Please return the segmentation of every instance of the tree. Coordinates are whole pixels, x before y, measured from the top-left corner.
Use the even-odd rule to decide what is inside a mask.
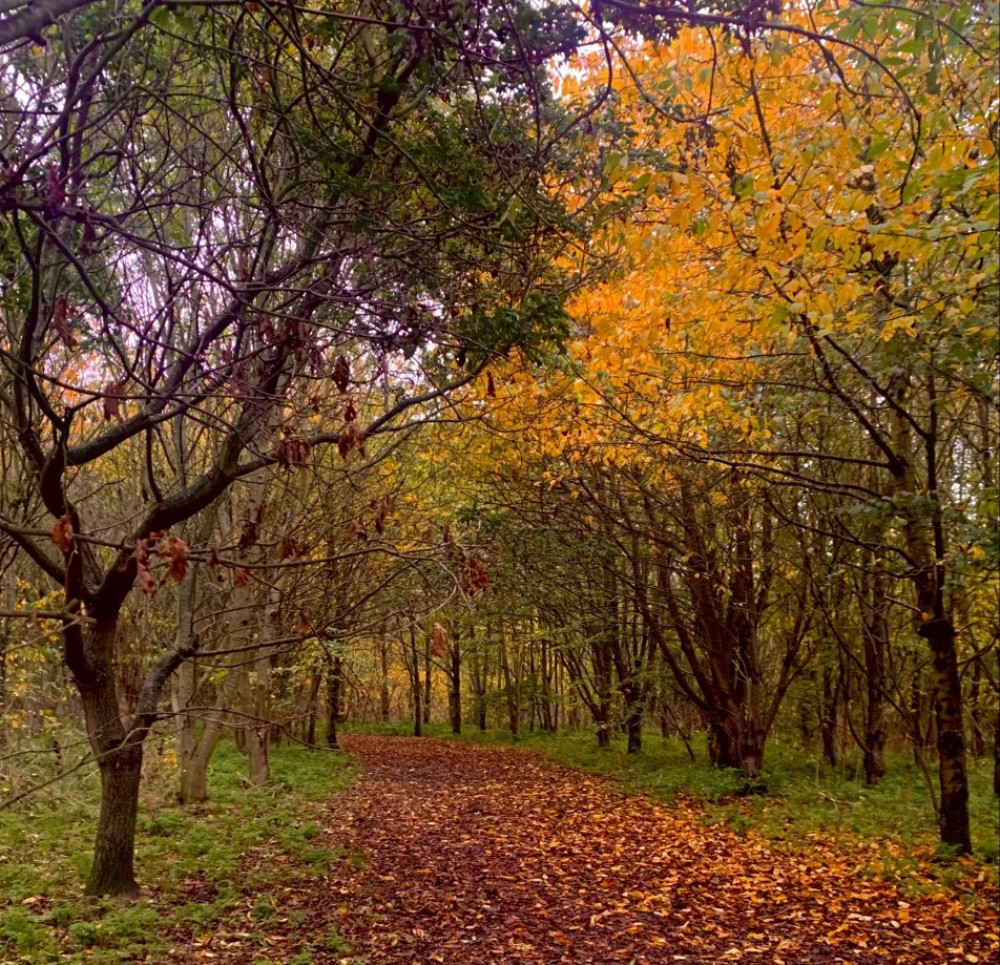
[[[606,17],[662,42],[619,46],[616,77],[608,82],[604,53],[567,82],[571,94],[601,82],[617,112],[604,129],[594,120],[604,178],[644,196],[623,224],[605,228],[605,248],[620,251],[622,269],[607,282],[584,287],[570,307],[578,322],[569,365],[553,366],[543,381],[530,371],[504,373],[493,408],[506,431],[529,422],[555,479],[586,463],[673,475],[672,465],[694,464],[789,490],[790,502],[822,495],[831,505],[824,515],[785,510],[786,520],[806,533],[851,542],[869,579],[866,628],[870,674],[877,681],[884,579],[907,587],[905,601],[930,660],[925,676],[936,724],[941,841],[961,852],[969,848],[960,664],[994,645],[984,637],[959,641],[954,606],[996,571],[996,525],[983,512],[995,508],[992,464],[996,435],[997,214],[996,21],[976,4],[956,5],[942,21],[934,11],[897,6],[790,11],[709,9],[688,15],[668,4],[602,4]],[[599,137],[626,118],[633,132],[627,154]],[[877,772],[878,700],[871,694],[870,772]]]
[[[628,242],[631,269],[624,279],[591,294],[585,306],[596,336],[589,341],[589,394],[632,443],[661,444],[696,461],[731,467],[785,487],[834,495],[838,533],[868,548],[875,582],[890,559],[896,576],[908,580],[914,625],[932,660],[927,673],[936,722],[942,842],[961,852],[969,850],[960,660],[954,605],[973,558],[992,568],[995,527],[980,515],[990,490],[980,470],[985,449],[969,433],[980,407],[996,395],[996,330],[985,322],[997,311],[997,120],[993,100],[997,23],[970,5],[942,24],[930,12],[893,7],[872,12],[866,22],[836,12],[789,22],[787,35],[745,37],[738,48],[711,46],[699,35],[681,33],[670,47],[644,51],[620,95],[638,110],[672,111],[693,121],[685,133],[663,123],[661,149],[675,169],[647,168],[642,176],[653,191],[644,226]],[[851,430],[846,449],[820,433],[824,407]],[[890,57],[849,47],[861,33],[895,47]],[[671,70],[681,55],[713,64],[700,78]],[[669,419],[657,401],[670,393]],[[872,613],[868,633],[881,633]],[[847,43],[835,59],[831,46]]]
[[[446,4],[432,23],[421,11],[374,0],[355,17],[279,4],[134,9],[125,2],[84,5],[63,19],[59,3],[14,14],[3,25],[11,37],[17,15],[52,23],[44,47],[15,43],[5,65],[0,204],[4,284],[0,312],[5,440],[23,488],[0,526],[64,596],[63,657],[82,700],[88,735],[101,774],[102,800],[88,893],[134,893],[133,847],[143,742],[160,711],[160,697],[173,672],[198,649],[190,636],[163,650],[146,666],[133,711],[122,713],[119,617],[137,582],[152,594],[162,570],[181,583],[191,565],[212,558],[170,531],[210,508],[233,484],[268,466],[301,467],[312,447],[336,444],[344,458],[357,458],[387,433],[432,417],[435,404],[513,344],[536,345],[563,327],[559,279],[548,267],[564,233],[559,200],[542,179],[543,170],[569,169],[565,150],[546,133],[559,114],[547,92],[546,61],[571,45],[575,30],[562,18],[550,23],[530,8]],[[139,505],[98,506],[91,495],[126,471],[142,482]],[[320,379],[337,386],[337,407],[320,408],[309,388]],[[238,578],[238,559],[220,561]]]

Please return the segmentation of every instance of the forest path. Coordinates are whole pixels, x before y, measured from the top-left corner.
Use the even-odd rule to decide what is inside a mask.
[[[771,964],[997,962],[996,913],[981,901],[971,914],[959,895],[940,893],[905,900],[891,882],[866,879],[862,869],[872,854],[851,859],[820,847],[792,854],[776,851],[766,840],[700,824],[697,809],[682,805],[667,807],[620,792],[612,782],[549,764],[518,749],[425,739],[355,736],[346,742],[365,770],[359,782],[333,803],[330,841],[356,854],[338,863],[331,876],[331,895],[316,895],[319,917],[355,943],[354,957],[331,956],[330,961],[480,965],[491,963],[719,963],[740,961]]]

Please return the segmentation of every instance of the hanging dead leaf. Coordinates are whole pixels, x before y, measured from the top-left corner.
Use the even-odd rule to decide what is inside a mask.
[[[303,440],[294,438],[286,438],[281,440],[275,450],[274,456],[279,466],[286,469],[293,468],[300,468],[306,465],[311,446]]]
[[[105,421],[123,421],[122,404],[124,397],[124,392],[127,382],[109,382],[105,387],[103,393],[103,415]]]
[[[352,403],[348,403],[344,412],[344,420],[348,423],[354,422],[357,416],[356,410]]]
[[[488,371],[487,374],[487,396],[490,398],[496,398],[496,390],[493,373]]]
[[[168,546],[170,557],[169,574],[174,583],[180,584],[185,578],[188,567],[188,554],[189,548],[186,542],[176,537],[172,537],[169,541]]]
[[[73,528],[72,521],[69,515],[63,515],[58,520],[54,526],[51,533],[51,541],[64,553],[68,553],[72,546],[74,532]]]
[[[257,543],[258,539],[258,525],[256,521],[248,519],[243,522],[238,543],[238,548],[241,553],[245,552]]]
[[[151,595],[156,592],[157,586],[156,581],[147,565],[143,562],[139,562],[137,569],[137,580],[144,593]]]
[[[233,587],[244,587],[248,585],[249,581],[249,573],[244,567],[233,567]]]
[[[443,658],[447,653],[447,647],[449,635],[445,627],[440,622],[435,622],[431,636],[431,654],[437,658]]]
[[[56,299],[53,307],[52,320],[53,326],[61,340],[67,348],[72,349],[77,346],[77,341],[68,325],[69,306],[65,296],[60,295]]]
[[[332,379],[335,385],[341,393],[346,392],[350,382],[350,368],[346,359],[342,356],[338,356],[335,361],[332,375]]]
[[[342,459],[346,459],[348,455],[352,450],[361,448],[360,439],[360,433],[356,422],[348,422],[341,432],[338,441],[338,451]]]

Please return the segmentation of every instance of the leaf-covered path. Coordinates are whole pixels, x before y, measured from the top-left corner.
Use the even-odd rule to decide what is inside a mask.
[[[349,748],[364,763],[364,777],[335,805],[332,841],[367,857],[338,865],[328,912],[371,963],[440,962],[455,965],[494,963],[715,963],[740,960],[767,963],[873,963],[996,962],[997,922],[988,895],[980,895],[972,914],[959,895],[937,894],[905,901],[891,883],[868,880],[854,867],[863,864],[816,849],[812,855],[777,853],[763,840],[700,825],[696,810],[661,806],[620,792],[608,781],[553,766],[515,749],[402,738],[354,737]]]
[[[524,750],[423,739],[354,736],[348,745],[363,769],[359,781],[332,800],[322,837],[338,856],[327,872],[310,871],[268,840],[246,855],[242,905],[205,935],[177,934],[168,959],[170,965],[399,965],[437,963],[448,965],[628,965],[756,963],[770,965],[996,963],[999,955],[996,886],[969,880],[958,892],[922,879],[907,899],[891,881],[874,879],[868,870],[879,850],[851,857],[819,840],[807,851],[777,851],[764,839],[704,825],[695,806],[664,806],[623,793],[609,780],[550,765]],[[200,902],[199,882],[191,879],[183,899]],[[271,884],[261,893],[253,883],[263,867]]]

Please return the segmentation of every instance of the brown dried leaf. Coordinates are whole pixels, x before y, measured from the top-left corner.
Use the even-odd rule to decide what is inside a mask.
[[[67,298],[61,295],[56,298],[53,308],[52,323],[59,337],[67,348],[72,349],[77,346],[77,341],[67,322],[69,312]]]
[[[122,403],[124,396],[124,392],[127,382],[112,382],[105,386],[103,394],[103,413],[105,421],[117,420],[123,422]]]
[[[156,592],[157,586],[156,581],[149,568],[145,563],[140,561],[137,567],[137,579],[144,593],[151,595]]]
[[[69,515],[63,515],[58,519],[51,532],[51,541],[64,553],[68,553],[72,546],[73,537],[74,533],[72,521]]]
[[[169,574],[174,583],[180,584],[185,578],[188,567],[188,554],[189,548],[186,542],[176,537],[172,537],[169,541],[168,546],[170,557]]]
[[[335,361],[332,377],[333,382],[341,393],[346,392],[350,382],[350,369],[349,364],[343,356],[338,356]]]
[[[348,455],[352,450],[361,448],[360,443],[360,433],[356,422],[348,422],[341,432],[338,441],[338,451],[342,459],[346,459]]]
[[[444,626],[439,622],[435,622],[431,636],[431,654],[437,658],[442,658],[447,654],[448,632]]]
[[[247,519],[243,523],[238,544],[238,548],[241,553],[246,551],[258,542],[258,525],[255,521]]]

